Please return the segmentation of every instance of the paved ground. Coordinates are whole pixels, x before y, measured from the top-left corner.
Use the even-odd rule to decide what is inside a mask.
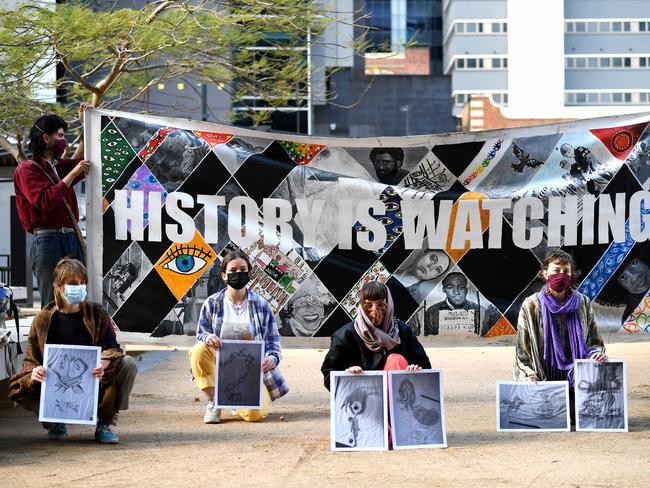
[[[140,363],[148,368],[139,377],[132,400],[132,408],[121,415],[120,433],[122,441],[118,446],[101,446],[92,442],[92,429],[72,426],[70,439],[63,443],[49,443],[35,418],[21,409],[0,409],[0,487],[46,486],[212,486],[216,487],[265,486],[341,486],[366,488],[370,485],[431,486],[647,486],[650,466],[650,343],[613,344],[607,349],[611,358],[624,358],[628,363],[629,433],[496,433],[495,428],[495,380],[511,379],[514,347],[428,348],[433,365],[445,370],[448,449],[359,453],[332,453],[329,449],[329,398],[319,371],[324,350],[287,348],[282,369],[292,388],[290,395],[273,404],[269,419],[257,425],[235,420],[224,421],[219,425],[202,424],[203,403],[194,403],[199,393],[188,381],[188,364],[185,351],[169,352],[147,357]]]

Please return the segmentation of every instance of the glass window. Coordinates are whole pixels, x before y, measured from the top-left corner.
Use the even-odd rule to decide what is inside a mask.
[[[587,102],[590,104],[597,104],[598,102],[598,93],[588,93],[587,96]]]
[[[625,67],[631,67],[631,59],[630,57],[626,57],[624,58],[623,59],[623,63]]]
[[[639,22],[639,31],[642,32],[646,32],[647,30],[647,23],[645,22]]]
[[[623,25],[623,31],[626,32],[631,32],[631,22],[624,22]]]
[[[493,22],[492,24],[491,22],[491,28],[493,33],[500,33],[501,31],[501,23],[497,23]]]
[[[610,58],[604,57],[605,58],[600,58],[600,66],[603,68],[609,68],[610,66]]]
[[[566,93],[565,95],[565,99],[567,104],[571,104],[575,103],[575,98],[573,93]]]
[[[463,23],[457,23],[455,27],[456,33],[464,33],[464,29],[465,27]]]
[[[639,99],[640,103],[647,103],[648,99],[648,93],[646,92],[641,92],[639,95]]]
[[[465,67],[465,59],[460,58],[456,60],[456,67],[459,69],[464,69]]]
[[[478,22],[477,27],[478,32],[482,33],[484,31],[483,27],[483,23],[479,23]]]
[[[506,33],[507,33],[507,23],[504,23],[503,26],[503,32]]]
[[[599,32],[598,31],[598,23],[596,22],[588,22],[587,25],[587,31],[591,33]]]
[[[612,102],[615,103],[622,103],[623,99],[623,94],[621,93],[613,93],[612,96]]]
[[[600,22],[599,25],[599,30],[601,33],[605,33],[610,31],[610,23],[608,22]]]
[[[621,32],[622,30],[622,23],[620,22],[613,22],[612,25],[612,31],[615,32]]]
[[[577,93],[576,96],[576,103],[582,103],[582,104],[586,103],[586,94],[584,93]]]
[[[503,102],[504,104],[508,104],[508,95],[507,93],[503,95]]]
[[[632,101],[632,93],[631,93],[627,92],[629,93],[624,93],[624,102],[627,103],[631,103]]]
[[[508,67],[508,58],[503,58],[503,67],[506,68]]]
[[[598,58],[593,57],[589,57],[591,58],[588,58],[588,67],[591,68],[597,68],[598,66]]]
[[[484,66],[484,60],[481,58],[479,58],[478,61],[478,66],[479,68],[483,68]]]
[[[647,59],[648,58],[643,57],[639,58],[639,66],[642,67],[642,68],[647,66]]]
[[[477,59],[475,58],[469,58],[466,60],[467,64],[467,68],[470,69],[475,69],[477,66]]]
[[[574,31],[574,26],[573,22],[566,22],[565,26],[566,28],[566,32],[571,33]]]
[[[584,22],[576,22],[575,24],[575,28],[576,32],[585,32],[586,28],[586,23]]]
[[[618,57],[614,57],[613,59],[612,57],[612,65],[614,68],[618,68],[622,67],[622,58]]]
[[[576,58],[575,60],[575,64],[576,68],[585,68],[586,66],[586,59],[584,58]]]
[[[601,93],[600,95],[601,103],[607,104],[611,103],[611,93]]]
[[[566,58],[566,67],[570,69],[574,67],[574,58]]]
[[[494,103],[498,104],[502,103],[502,98],[501,94],[497,93],[493,94],[492,95],[492,99]]]
[[[466,24],[466,31],[469,33],[475,33],[477,29],[477,27],[476,23],[471,22]]]
[[[501,59],[499,58],[492,58],[491,62],[492,66],[492,68],[498,69],[501,68]]]

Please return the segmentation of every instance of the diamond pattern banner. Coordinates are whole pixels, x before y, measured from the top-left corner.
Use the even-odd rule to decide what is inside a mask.
[[[195,333],[200,310],[208,297],[224,288],[219,264],[228,251],[241,250],[252,262],[250,289],[270,302],[282,336],[329,336],[356,316],[361,285],[374,279],[387,284],[394,298],[396,316],[422,335],[464,335],[487,338],[516,334],[519,309],[523,300],[545,286],[539,274],[546,251],[559,248],[571,253],[578,263],[577,289],[592,300],[601,333],[640,336],[650,331],[650,115],[623,116],[543,127],[404,138],[339,139],[271,134],[200,122],[95,110],[87,113],[91,134],[86,158],[101,163],[100,177],[89,180],[88,197],[96,210],[88,214],[89,268],[95,300],[101,298],[121,331],[162,335]]]

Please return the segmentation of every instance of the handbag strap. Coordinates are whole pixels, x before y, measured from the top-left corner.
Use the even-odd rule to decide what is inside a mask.
[[[79,242],[84,262],[87,266],[88,261],[87,258],[87,250],[84,238],[80,228],[79,227],[76,217],[65,197],[64,197],[63,202],[68,213],[72,224],[72,227]],[[40,165],[34,161],[32,162],[50,181],[54,186],[56,183],[50,174]]]

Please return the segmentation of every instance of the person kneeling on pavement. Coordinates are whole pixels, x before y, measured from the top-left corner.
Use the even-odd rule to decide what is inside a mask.
[[[38,414],[40,400],[41,384],[49,372],[43,367],[43,356],[46,343],[82,346],[101,346],[101,366],[93,369],[93,374],[101,381],[98,402],[98,422],[95,433],[95,440],[101,443],[114,444],[119,442],[119,436],[111,430],[111,424],[116,426],[119,410],[128,410],[128,402],[137,371],[137,365],[134,359],[125,355],[117,341],[113,321],[102,306],[85,300],[86,296],[87,273],[84,265],[76,259],[64,258],[57,263],[53,273],[54,301],[48,304],[33,320],[28,341],[28,348],[22,371],[10,379],[9,395],[11,400]],[[42,423],[48,431],[47,437],[52,440],[60,440],[67,437],[66,425],[61,423]]]

